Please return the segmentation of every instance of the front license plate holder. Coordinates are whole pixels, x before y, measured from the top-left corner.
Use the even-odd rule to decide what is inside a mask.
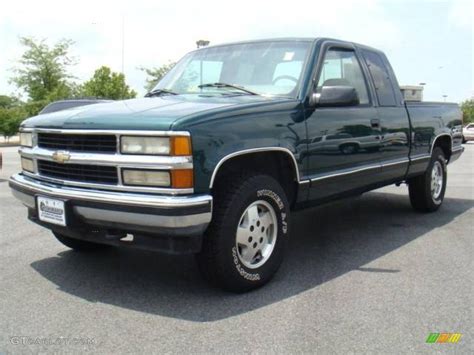
[[[40,221],[57,225],[63,226],[67,226],[67,214],[66,201],[59,199],[52,198],[39,195],[36,198],[36,202],[38,218]]]

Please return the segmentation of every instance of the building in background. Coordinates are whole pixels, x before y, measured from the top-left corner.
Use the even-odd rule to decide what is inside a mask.
[[[403,96],[406,101],[423,101],[423,91],[424,87],[420,85],[421,86],[415,85],[406,85],[404,86],[400,86],[401,91]]]

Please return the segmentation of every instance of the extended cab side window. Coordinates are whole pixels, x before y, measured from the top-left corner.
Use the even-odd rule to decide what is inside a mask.
[[[362,50],[363,54],[373,81],[375,87],[376,93],[380,106],[396,106],[397,102],[395,92],[387,69],[383,62],[383,61],[379,54],[366,50]]]
[[[367,87],[361,68],[354,51],[342,49],[330,49],[325,53],[324,62],[319,78],[317,92],[324,86],[350,86],[355,88],[359,97],[360,104],[368,104],[369,102]]]

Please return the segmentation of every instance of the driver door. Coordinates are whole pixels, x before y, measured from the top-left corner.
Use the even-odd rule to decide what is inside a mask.
[[[327,47],[322,52],[324,56],[319,62],[320,67],[316,81],[317,85],[313,90],[317,93],[321,92],[321,87],[336,86],[349,86],[356,89],[359,99],[359,104],[345,107],[331,106],[311,108],[306,109],[308,140],[308,172],[311,177],[310,199],[318,199],[327,197],[363,187],[377,181],[376,176],[380,169],[380,123],[377,111],[373,106],[369,89],[364,72],[357,54],[353,48],[337,47]]]

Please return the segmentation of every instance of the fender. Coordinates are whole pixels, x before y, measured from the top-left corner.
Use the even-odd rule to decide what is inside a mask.
[[[430,156],[432,156],[432,154],[435,144],[437,140],[438,139],[443,136],[448,136],[450,138],[451,148],[450,148],[452,153],[453,149],[453,142],[452,135],[448,133],[442,133],[435,136],[431,145],[430,152]]]
[[[211,177],[210,182],[209,188],[212,189],[213,185],[219,169],[225,162],[235,157],[243,155],[261,152],[273,152],[271,151],[283,152],[290,156],[293,163],[295,175],[298,183],[301,183],[300,176],[297,163],[293,153],[289,149],[281,147],[262,147],[258,148],[247,149],[243,150],[234,152],[225,156],[219,161],[214,169]]]

